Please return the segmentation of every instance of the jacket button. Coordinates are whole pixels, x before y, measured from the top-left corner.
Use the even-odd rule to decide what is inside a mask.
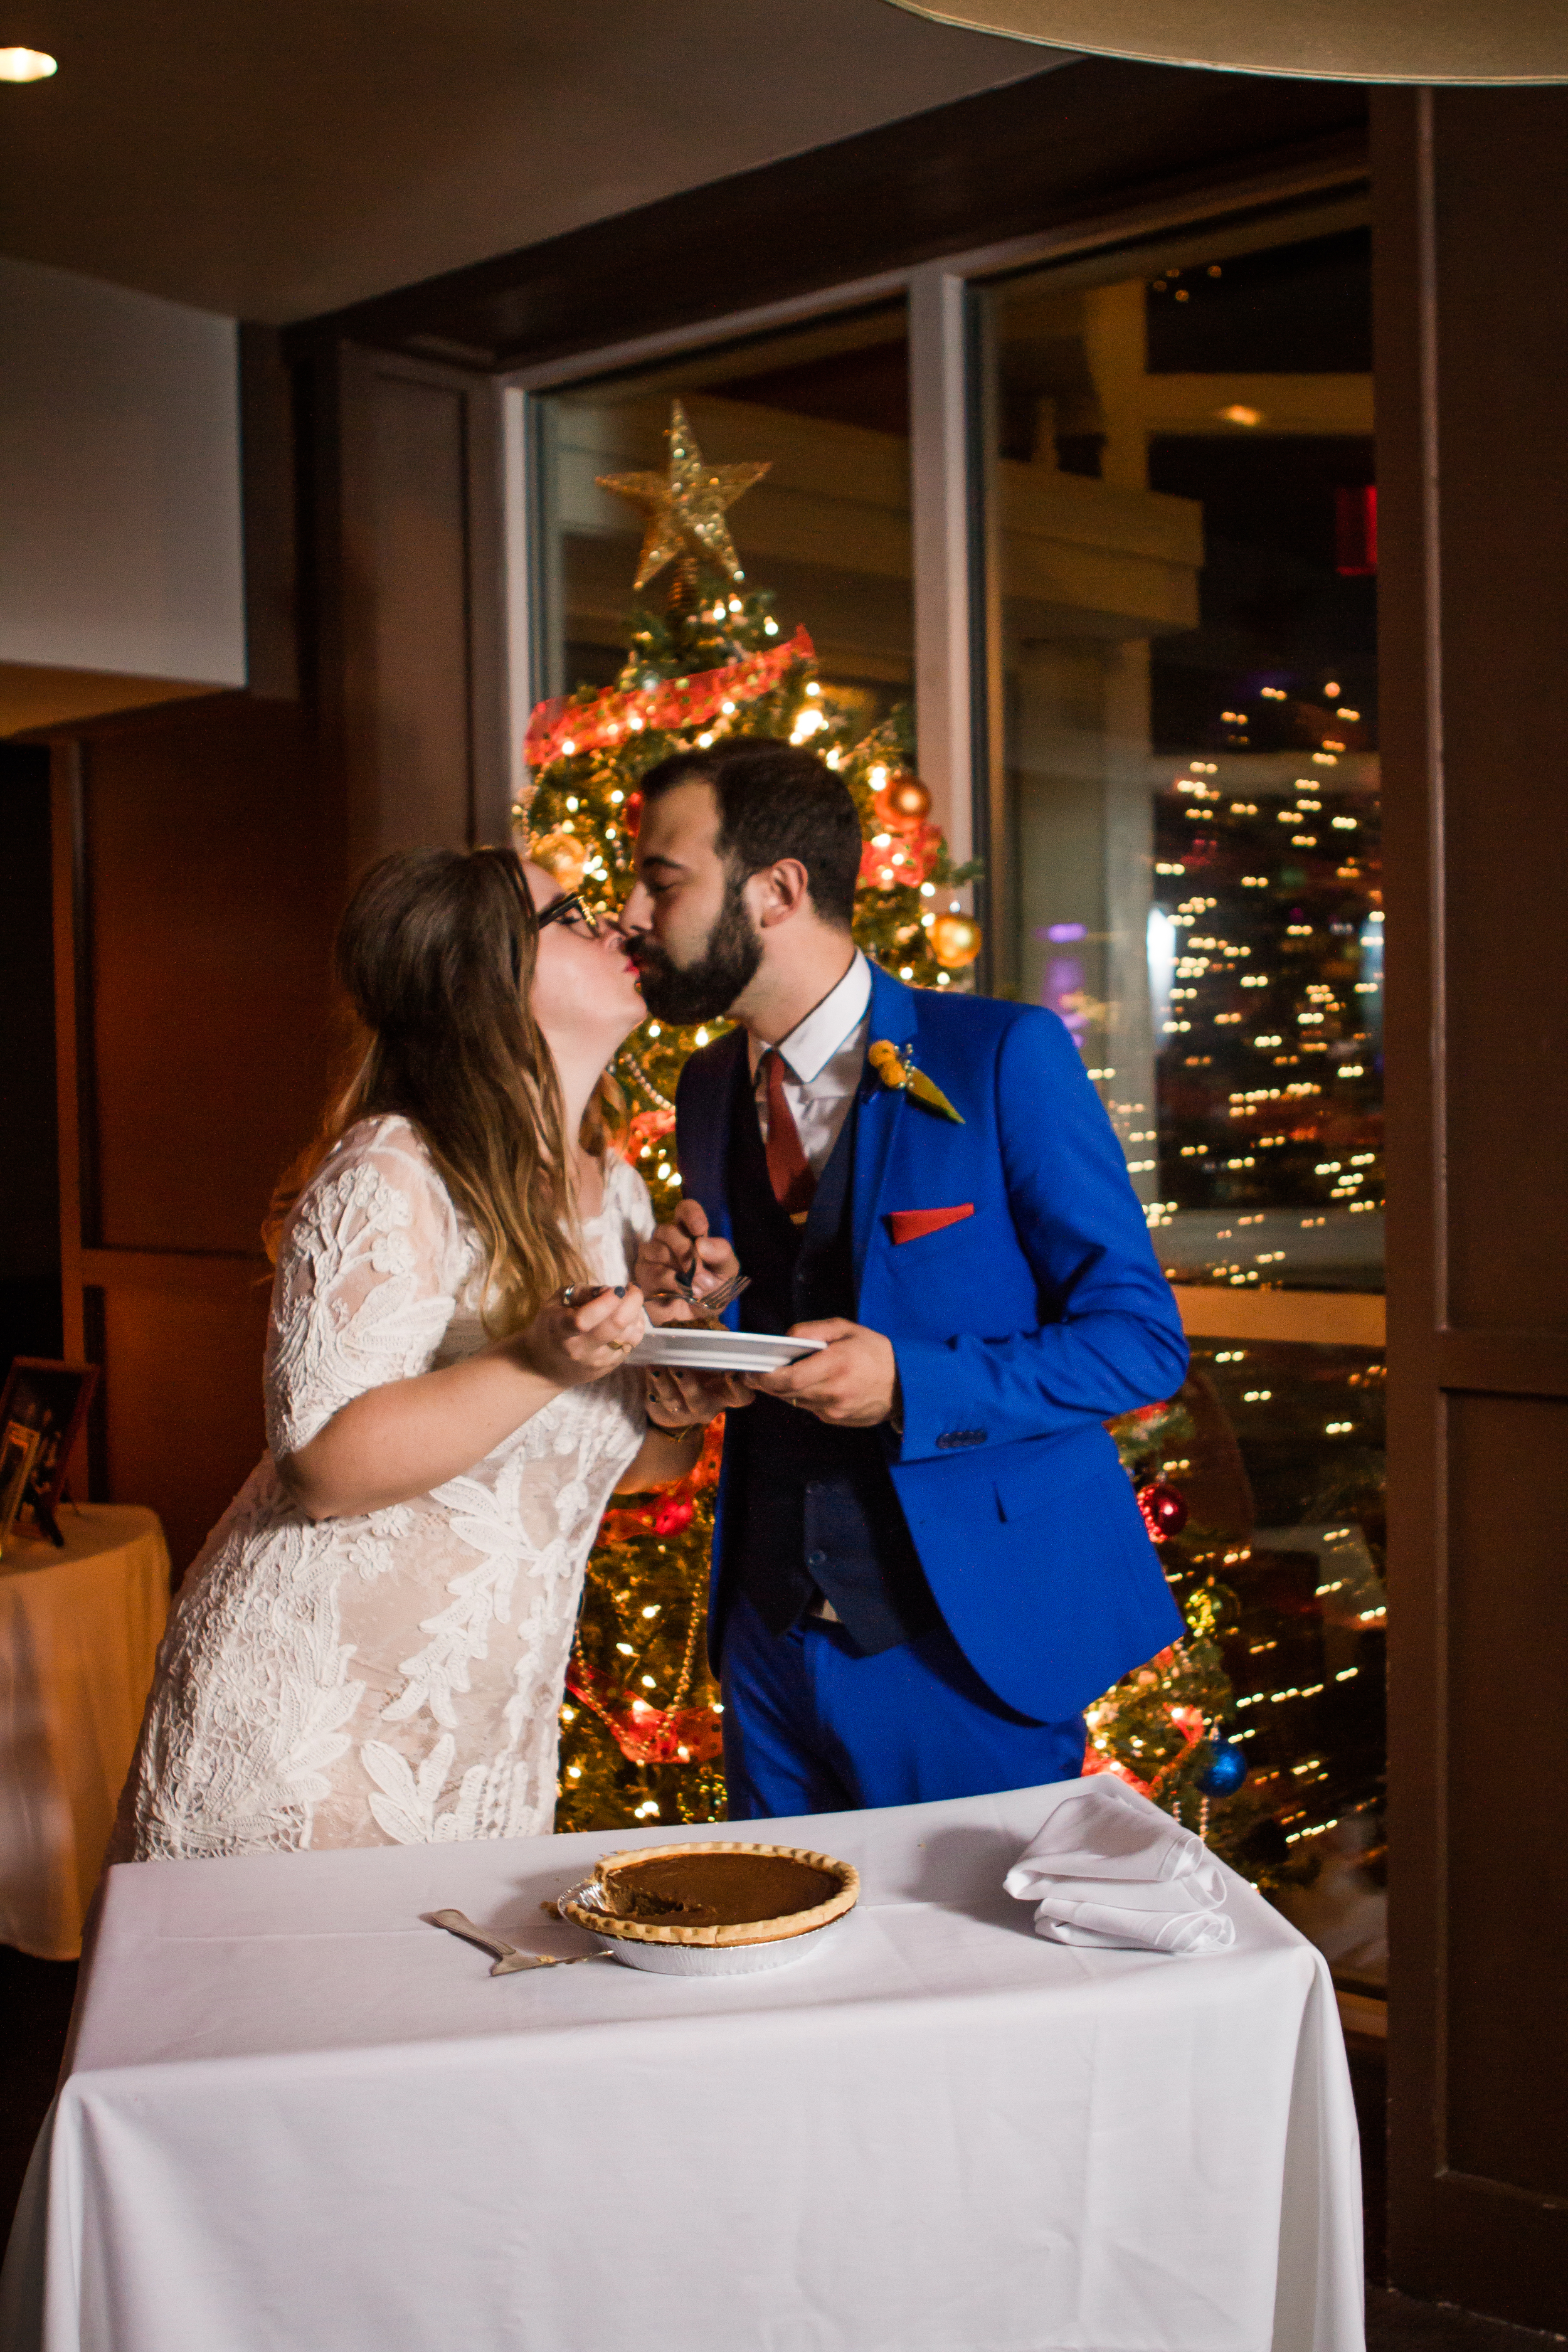
[[[819,1549],[809,1551],[806,1556],[807,1564],[814,1568],[819,1568],[826,1563],[826,1552]]]

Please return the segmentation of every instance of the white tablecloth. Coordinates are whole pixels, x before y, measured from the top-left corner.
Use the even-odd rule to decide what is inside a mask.
[[[608,1963],[491,1979],[485,1956],[420,1923],[419,1912],[451,1904],[535,1948],[584,1949],[584,1939],[538,1909],[606,1847],[668,1840],[669,1831],[121,1867],[110,1874],[68,2074],[35,2158],[7,2263],[0,2336],[13,2352],[1361,2352],[1362,2287],[1357,2132],[1332,1992],[1322,1959],[1238,1880],[1229,1885],[1238,1942],[1218,1957],[1173,1958],[1047,1946],[999,1883],[1062,1789],[770,1824],[770,1835],[842,1854],[864,1874],[862,1905],[797,1966],[755,1978],[670,1980]]]
[[[160,1523],[153,1511],[136,1505],[62,1506],[58,1517],[66,1549],[12,1534],[0,1564],[0,1940],[39,1958],[74,1959],[137,1736],[169,1603],[170,1561]]]

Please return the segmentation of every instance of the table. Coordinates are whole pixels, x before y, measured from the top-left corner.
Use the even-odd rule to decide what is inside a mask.
[[[169,1603],[171,1564],[162,1528],[152,1510],[131,1505],[89,1504],[58,1512],[65,1548],[12,1534],[0,1564],[0,1940],[44,1959],[73,1960],[80,1949],[83,1919],[97,1882],[121,1787],[132,1759]]]
[[[1188,1959],[1051,1947],[1033,1936],[1031,1909],[1000,1892],[1002,1874],[1068,1787],[771,1824],[779,1840],[833,1851],[862,1871],[862,1905],[797,1966],[752,1979],[658,1979],[610,1962],[491,1979],[485,1957],[418,1920],[447,1904],[535,1948],[584,1949],[577,1930],[542,1920],[539,1907],[606,1849],[714,1833],[666,1831],[123,1866],[110,1873],[68,2074],[33,2163],[0,2291],[0,2341],[24,2352],[1362,2352],[1362,2288],[1357,2131],[1331,1983],[1323,1961],[1247,1886],[1229,1884],[1238,1940],[1227,1954]]]

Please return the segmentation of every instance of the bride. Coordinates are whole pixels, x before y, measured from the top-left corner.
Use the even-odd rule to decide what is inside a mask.
[[[338,971],[370,1043],[279,1216],[265,1376],[268,1449],[191,1569],[165,1634],[110,1859],[175,1858],[536,1833],[552,1826],[559,1704],[586,1557],[610,1492],[674,1480],[693,1466],[701,1430],[650,1428],[641,1373],[625,1362],[645,1323],[630,1267],[654,1223],[645,1186],[608,1143],[605,1063],[645,1013],[625,943],[509,851],[396,853],[379,861],[356,889],[338,935]],[[689,1397],[672,1392],[667,1417],[689,1424]]]

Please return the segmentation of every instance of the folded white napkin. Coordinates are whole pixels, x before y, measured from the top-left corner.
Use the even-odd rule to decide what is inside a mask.
[[[1097,1777],[1058,1804],[1003,1883],[1010,1895],[1037,1902],[1036,1932],[1047,1939],[1088,1947],[1194,1954],[1222,1950],[1235,1942],[1235,1925],[1223,1912],[1226,1898],[1224,1874],[1198,1839],[1148,1804],[1131,1800],[1113,1779]]]

